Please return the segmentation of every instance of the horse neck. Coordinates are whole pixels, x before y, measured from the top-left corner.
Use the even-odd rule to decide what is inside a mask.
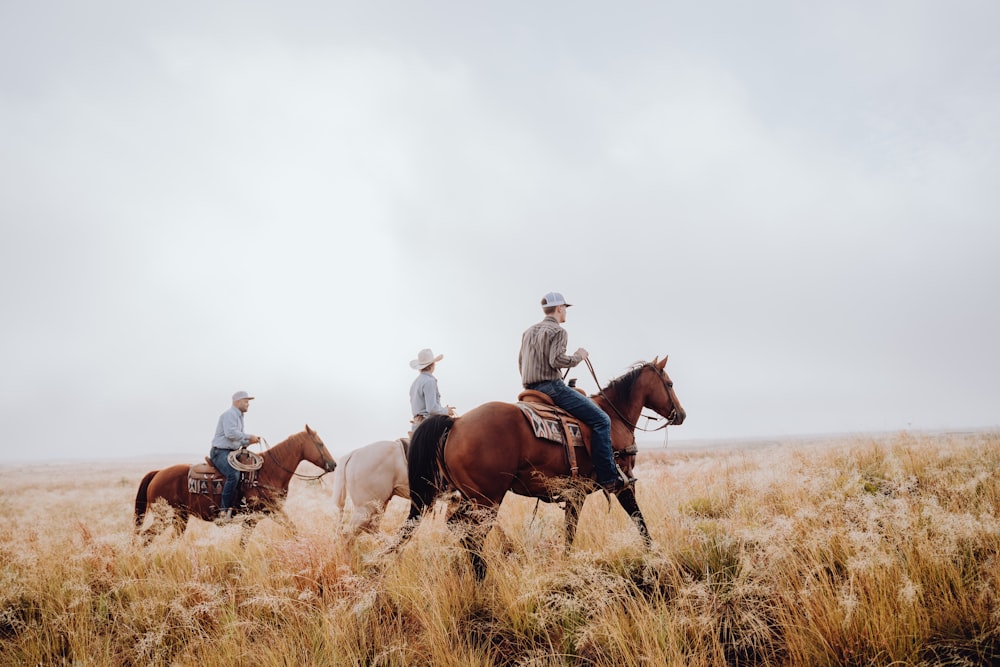
[[[642,410],[644,397],[640,396],[634,390],[637,382],[632,384],[632,391],[626,393],[618,391],[619,387],[612,387],[606,388],[595,398],[595,402],[608,414],[613,423],[618,422],[627,421],[630,428],[636,423]]]
[[[631,429],[635,427],[643,410],[651,396],[655,396],[663,382],[662,373],[655,365],[646,363],[628,383],[613,382],[602,391],[602,395],[607,397],[603,402],[599,396],[598,401],[614,422],[628,421],[626,425]],[[658,407],[653,410],[664,417],[668,415],[660,413],[665,407]],[[673,402],[668,392],[667,401]],[[611,408],[609,403],[613,403],[616,408]]]
[[[302,443],[303,435],[301,433],[290,437],[266,451],[264,455],[264,462],[257,477],[262,481],[280,485],[287,485],[298,465],[303,459],[303,448]]]

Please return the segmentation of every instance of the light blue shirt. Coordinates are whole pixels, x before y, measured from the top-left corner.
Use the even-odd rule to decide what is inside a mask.
[[[412,415],[425,417],[436,414],[447,415],[449,411],[441,405],[437,381],[432,373],[425,371],[419,374],[410,387],[410,398]]]
[[[215,434],[211,445],[217,448],[235,450],[249,443],[249,436],[244,433],[244,414],[234,405],[224,412],[219,418]]]

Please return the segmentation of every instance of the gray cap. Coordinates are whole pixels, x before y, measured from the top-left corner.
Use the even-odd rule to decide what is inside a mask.
[[[235,402],[239,400],[246,399],[252,400],[255,398],[249,395],[246,391],[238,391],[232,395],[232,401]]]
[[[568,304],[561,293],[555,292],[549,292],[542,297],[542,308],[553,307],[561,305],[564,305],[569,308],[572,304]]]

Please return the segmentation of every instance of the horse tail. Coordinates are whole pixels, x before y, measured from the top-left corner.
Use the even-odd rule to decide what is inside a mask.
[[[335,507],[342,513],[346,502],[347,490],[347,484],[346,473],[348,465],[354,453],[353,450],[340,460],[334,472],[333,491],[332,491]]]
[[[408,476],[411,505],[408,521],[419,517],[428,506],[432,505],[441,488],[443,480],[439,464],[439,460],[448,431],[454,423],[454,419],[446,415],[434,415],[423,421],[417,429],[410,442],[408,461]]]
[[[141,527],[147,509],[148,501],[147,493],[149,485],[153,477],[157,474],[158,470],[154,470],[146,474],[140,483],[137,493],[135,503],[135,529],[137,533]]]

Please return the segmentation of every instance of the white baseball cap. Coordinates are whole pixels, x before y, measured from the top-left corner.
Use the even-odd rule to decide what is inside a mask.
[[[239,400],[246,399],[253,400],[255,397],[249,395],[247,391],[238,391],[232,395],[232,401],[235,402]]]
[[[569,308],[572,304],[568,304],[561,293],[555,292],[549,292],[543,296],[541,304],[543,308],[549,307],[553,307],[561,305],[564,305]]]

